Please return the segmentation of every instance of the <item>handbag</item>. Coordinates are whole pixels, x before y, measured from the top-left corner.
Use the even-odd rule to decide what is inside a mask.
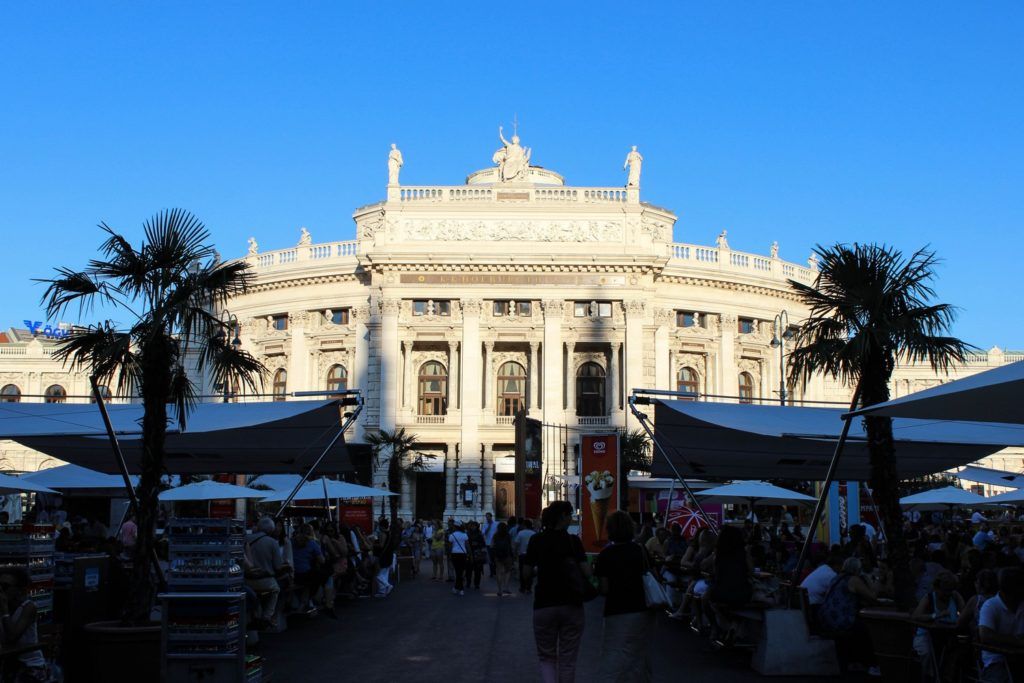
[[[667,607],[670,603],[665,588],[653,573],[650,567],[649,561],[646,550],[641,545],[640,548],[643,558],[644,570],[642,577],[646,606],[650,609],[655,609]]]

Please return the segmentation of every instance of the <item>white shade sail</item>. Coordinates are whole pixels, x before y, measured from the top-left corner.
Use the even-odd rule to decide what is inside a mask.
[[[948,486],[917,493],[900,499],[900,506],[922,510],[941,510],[961,506],[973,507],[991,503],[992,499],[988,499],[955,486]]]
[[[762,481],[737,481],[729,484],[694,493],[702,502],[717,503],[725,503],[746,502],[752,505],[777,505],[812,504],[816,502],[816,498]]]
[[[883,403],[866,407],[854,413],[923,419],[1024,424],[1024,361],[1020,361],[996,368]]]
[[[0,495],[20,493],[34,493],[57,494],[59,492],[21,477],[0,474]]]
[[[332,499],[345,499],[375,497],[388,497],[396,495],[384,489],[369,487],[351,483],[327,479],[320,479],[304,483],[293,500],[298,501]],[[282,502],[287,499],[294,485],[291,487],[271,492],[263,492],[267,495],[262,502]]]
[[[824,480],[843,425],[843,410],[837,409],[735,404],[655,399],[655,438],[683,477],[694,478]],[[894,423],[897,474],[903,479],[942,471],[974,462],[1009,445],[1024,445],[1024,427],[1015,425],[940,422],[898,419]],[[853,419],[850,436],[837,470],[837,479],[864,481],[870,478],[870,463],[862,420]],[[652,476],[673,476],[673,471],[663,457],[654,457]]]
[[[1009,488],[1024,488],[1024,475],[1016,473],[972,465],[968,465],[954,475],[962,480]]]
[[[92,470],[73,464],[66,464],[24,475],[23,479],[38,484],[63,491],[91,491],[109,493],[116,496],[120,491],[123,496],[125,487],[123,477],[118,474],[108,474]],[[137,485],[138,477],[132,475],[131,480],[133,485]]]
[[[1024,489],[1019,489],[999,495],[990,497],[984,499],[987,505],[1000,505],[1004,504],[1017,505],[1024,505]]]
[[[189,484],[164,491],[159,494],[159,500],[166,502],[181,501],[205,501],[239,499],[260,499],[266,496],[268,492],[256,490],[241,486],[209,480]]]

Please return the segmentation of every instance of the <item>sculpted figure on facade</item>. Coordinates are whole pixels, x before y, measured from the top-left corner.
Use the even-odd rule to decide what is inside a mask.
[[[772,241],[770,248],[770,258],[774,260],[778,260],[779,249],[779,245],[777,241]]]
[[[503,138],[503,128],[499,125],[499,137],[504,146],[496,151],[491,160],[498,165],[498,179],[503,182],[516,181],[526,181],[532,149],[519,145],[520,139],[517,134],[513,134],[511,142]]]
[[[306,227],[302,227],[300,231],[300,238],[298,244],[300,246],[307,246],[312,244],[312,238],[311,234]]]
[[[625,160],[623,168],[624,170],[628,168],[626,187],[639,187],[641,171],[643,159],[642,155],[637,150],[637,146],[633,145]]]
[[[816,271],[819,267],[819,262],[817,254],[812,252],[808,259],[807,263],[809,268]]]
[[[722,250],[726,250],[730,249],[727,239],[727,230],[723,229],[716,239],[716,245],[718,249]]]
[[[254,237],[250,237],[248,240],[248,253],[250,256],[258,254],[258,243]]]
[[[404,160],[402,155],[395,143],[392,143],[388,158],[388,185],[395,186],[399,186],[399,175],[401,168],[404,164]]]

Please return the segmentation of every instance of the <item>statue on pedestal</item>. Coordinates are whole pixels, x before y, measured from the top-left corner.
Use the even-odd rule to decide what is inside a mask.
[[[258,254],[258,243],[254,237],[250,237],[248,240],[248,253],[250,256]]]
[[[727,230],[723,229],[716,239],[716,245],[718,249],[723,249],[727,250],[730,249],[727,239]]]
[[[777,241],[773,241],[770,248],[770,258],[774,260],[778,258],[779,249],[779,245]]]
[[[399,186],[399,173],[401,168],[404,164],[404,160],[400,151],[397,147],[395,143],[392,143],[390,152],[388,158],[388,185]]]
[[[300,239],[298,243],[299,246],[306,246],[312,244],[312,238],[310,233],[306,227],[301,227]]]
[[[517,134],[513,134],[511,143],[503,137],[503,128],[499,125],[499,137],[504,146],[497,150],[491,160],[498,165],[498,179],[503,182],[516,181],[523,181],[527,179],[530,158],[532,150],[519,145],[520,139]]]
[[[628,168],[626,187],[639,187],[640,176],[643,157],[637,150],[637,146],[633,145],[631,151],[628,153],[624,163],[623,169]]]

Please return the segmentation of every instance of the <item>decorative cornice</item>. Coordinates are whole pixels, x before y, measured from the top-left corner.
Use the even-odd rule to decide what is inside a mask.
[[[461,299],[462,310],[464,315],[479,316],[482,308],[482,300],[478,299]]]
[[[401,299],[393,298],[385,298],[380,301],[381,314],[386,315],[392,315],[396,316],[399,314],[401,306]]]

